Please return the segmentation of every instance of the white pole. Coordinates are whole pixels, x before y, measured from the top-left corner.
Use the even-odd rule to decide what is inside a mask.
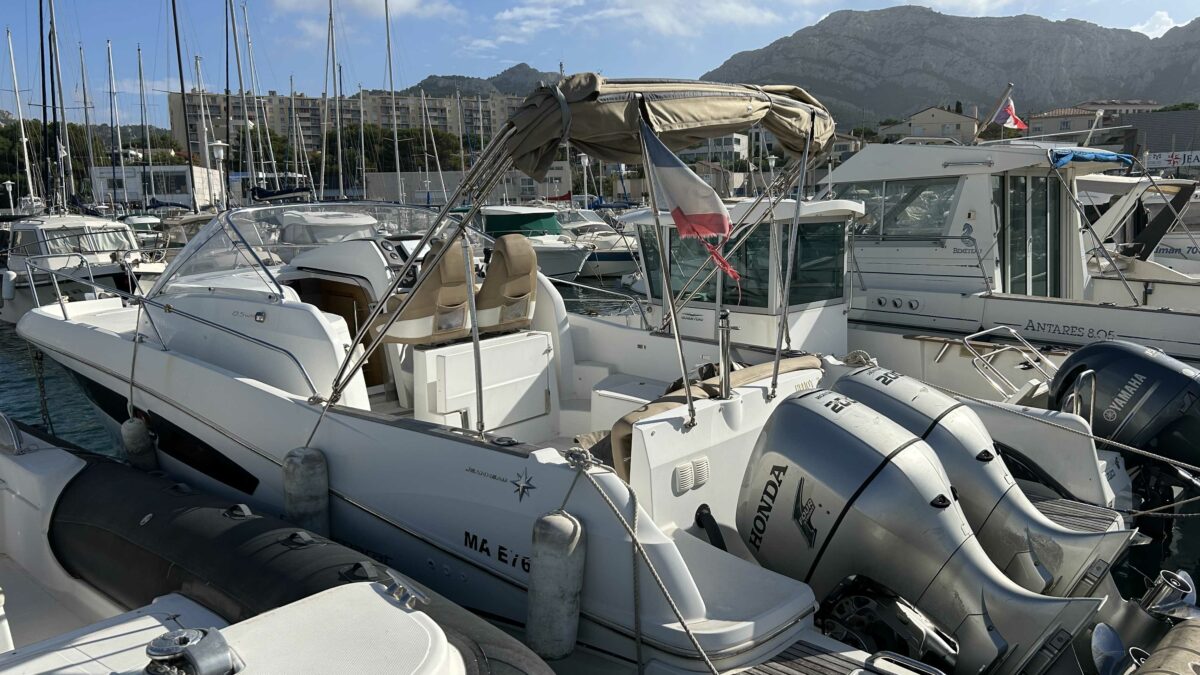
[[[203,155],[206,172],[205,177],[208,188],[209,206],[215,208],[216,203],[211,178],[211,165],[208,144],[208,132],[206,118],[206,103],[204,95],[204,87],[201,72],[201,57],[197,55],[194,59],[196,76],[196,84],[198,89],[200,106],[201,148]],[[189,162],[188,171],[191,167]]]

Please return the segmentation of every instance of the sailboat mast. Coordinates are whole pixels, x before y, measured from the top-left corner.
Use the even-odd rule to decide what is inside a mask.
[[[12,34],[10,29],[6,29],[14,91],[16,99],[16,111],[20,133],[20,141],[26,185],[32,197],[34,193],[29,151],[29,143],[24,125],[23,108],[21,101],[21,96],[14,56],[12,41]],[[20,193],[18,185],[18,198]]]
[[[198,54],[194,59],[196,86],[199,94],[201,139],[200,148],[203,155],[206,172],[206,184],[208,188],[209,202],[210,207],[217,207],[211,178],[211,163],[208,148],[208,125],[206,120],[207,112],[207,104],[204,94],[204,88],[201,71],[201,58]]]
[[[182,59],[180,32],[177,8],[177,0],[171,0],[172,15],[174,28],[175,45],[181,100],[181,106],[182,120],[185,133],[186,150],[188,162],[185,172],[185,182],[193,212],[199,213],[193,181],[191,158],[191,135],[189,126],[187,122],[186,87],[184,75],[184,65]]]
[[[82,43],[79,47],[81,81],[83,101],[84,125],[84,132],[88,157],[88,181],[91,188],[91,199],[95,204],[97,192],[94,179],[96,166],[90,120],[90,102],[87,82],[88,78]]]
[[[359,128],[361,179],[361,183],[362,193],[361,198],[366,199],[366,162],[365,129],[365,104],[362,84],[359,82]]]
[[[396,105],[396,94],[394,78],[389,0],[384,0],[388,75],[390,95],[394,167],[397,184],[397,201],[403,201],[403,193],[402,178],[400,173],[399,152],[398,123]]]
[[[39,60],[41,87],[41,104],[43,139],[42,151],[43,155],[42,159],[45,163],[45,173],[41,176],[43,187],[43,195],[47,207],[50,206],[54,192],[52,182],[51,132],[48,118],[46,70],[46,44],[49,40],[45,39],[46,27],[44,16],[44,2],[38,0],[39,42],[40,47]]]
[[[150,193],[152,200],[157,198],[154,177],[151,137],[147,120],[147,109],[141,47],[139,43],[137,50],[140,107],[141,121],[144,139],[146,160],[144,166],[149,178]]]
[[[339,199],[345,199],[345,189],[342,156],[342,134],[341,97],[344,91],[341,81],[341,68],[337,58],[337,46],[333,7],[333,0],[329,0],[330,12],[330,39],[334,84],[335,128],[336,154],[338,181],[338,191]]]
[[[431,145],[435,162],[435,167],[439,175],[439,181],[443,194],[443,204],[448,203],[448,193],[440,164],[440,160],[436,144],[436,138],[433,133],[432,124],[432,120],[428,112],[427,101],[422,90],[422,102]]]
[[[69,128],[66,112],[66,101],[63,91],[61,62],[58,39],[54,0],[49,0],[51,36],[52,69],[54,69],[57,86],[57,96],[62,115],[59,129],[63,150],[60,156],[63,163],[63,174],[65,178],[63,185],[65,197],[69,198],[75,194],[75,184],[70,145]]]
[[[116,88],[111,46],[111,39],[107,43],[109,75],[110,110],[110,123],[112,127],[113,152],[118,156],[120,171],[122,195],[123,195],[122,204],[128,204],[128,195],[124,162],[123,143],[121,138],[119,114],[116,101]],[[114,164],[113,173],[113,182],[116,183],[116,167]],[[113,190],[114,198],[115,200],[115,190]]]
[[[466,157],[464,147],[464,134],[465,136],[462,103],[461,94],[457,87],[455,93],[459,125],[459,134],[460,166],[461,170],[465,172],[466,166]]]
[[[264,145],[262,140],[263,132],[262,126],[266,126],[267,110],[265,101],[261,101],[255,92],[260,90],[254,56],[247,5],[244,1],[242,6],[247,43],[248,64],[250,72],[251,99],[254,103],[255,116],[259,123],[256,127],[260,154]],[[275,190],[280,190],[280,183],[271,139],[269,125],[265,131],[267,154],[261,158],[265,169],[269,158],[269,164]]]
[[[485,147],[484,132],[484,122],[482,98],[481,95],[477,95],[477,99],[479,112],[479,141],[481,149]]]
[[[323,201],[325,197],[325,180],[328,149],[327,145],[329,109],[329,100],[328,96],[331,59],[330,54],[333,30],[331,10],[327,28],[327,35],[324,70],[323,76],[322,101],[320,127],[320,154],[319,199]]]
[[[286,170],[289,173],[294,175],[299,173],[299,165],[297,151],[297,144],[295,136],[296,128],[294,79],[294,75],[289,75],[288,137],[288,144],[290,151],[287,161]],[[293,187],[298,187],[298,179],[294,179],[294,183]]]
[[[251,139],[249,110],[243,78],[236,22],[236,13],[234,9],[233,0],[227,0],[228,10],[234,50],[240,102],[242,111],[244,124],[242,138],[247,172],[252,185],[257,185],[257,178],[254,166],[253,145]]]

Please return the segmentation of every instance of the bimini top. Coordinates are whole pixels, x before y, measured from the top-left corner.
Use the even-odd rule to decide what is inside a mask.
[[[758,123],[775,135],[785,152],[802,154],[812,130],[812,153],[820,152],[834,136],[834,120],[823,105],[802,88],[785,85],[743,85],[681,80],[609,79],[593,72],[569,76],[554,86],[541,86],[528,96],[510,120],[516,131],[506,144],[516,168],[539,180],[545,176],[562,142],[568,140],[578,150],[606,161],[636,163],[643,161],[639,136],[640,110],[644,108],[648,123],[667,146],[674,150],[690,147],[707,139],[740,132]]]

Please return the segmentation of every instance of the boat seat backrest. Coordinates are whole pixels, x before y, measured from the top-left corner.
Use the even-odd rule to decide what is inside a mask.
[[[679,389],[657,399],[627,414],[617,421],[607,439],[596,444],[591,451],[594,456],[611,456],[612,466],[619,477],[629,483],[633,436],[633,426],[640,421],[686,405],[686,397],[683,390]],[[773,371],[772,361],[734,371],[730,375],[730,387],[744,386],[770,377]],[[819,357],[812,355],[805,355],[780,360],[779,371],[780,375],[804,369],[821,369],[822,365]],[[719,390],[719,376],[698,382],[693,382],[691,388],[693,399],[697,401],[714,397]]]
[[[487,270],[487,275],[476,296],[476,314],[481,334],[517,331],[528,329],[532,322],[536,293],[538,264],[535,252],[527,237],[517,234],[508,234],[496,239]]]
[[[401,315],[388,329],[383,337],[384,342],[414,345],[433,345],[458,340],[470,334],[471,326],[468,311],[468,295],[473,287],[466,274],[466,255],[460,242],[455,242],[438,263],[436,268],[412,293],[412,298]],[[387,299],[385,312],[381,314],[372,330],[376,334],[399,307],[405,296],[393,295]],[[440,241],[434,241],[424,259],[431,260],[445,244]]]

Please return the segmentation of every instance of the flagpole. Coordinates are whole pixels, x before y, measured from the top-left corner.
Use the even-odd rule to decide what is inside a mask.
[[[662,285],[662,295],[665,311],[669,311],[671,330],[675,343],[681,375],[682,388],[684,392],[689,419],[684,426],[690,428],[696,426],[696,414],[678,322],[673,295],[670,286],[670,272],[666,263],[661,266]],[[649,188],[650,210],[653,215],[655,238],[659,251],[660,260],[666,261],[669,252],[664,247],[659,213],[653,176],[654,173],[644,135],[639,130],[639,135],[644,165],[644,172]],[[650,289],[650,280],[646,279],[648,290]],[[643,118],[643,125],[647,124]]]
[[[986,122],[977,129],[975,136],[972,141],[972,146],[976,143],[983,132],[990,125],[997,115],[1014,88],[1014,83],[1008,82],[1003,94],[999,98],[992,114],[988,117]]]

